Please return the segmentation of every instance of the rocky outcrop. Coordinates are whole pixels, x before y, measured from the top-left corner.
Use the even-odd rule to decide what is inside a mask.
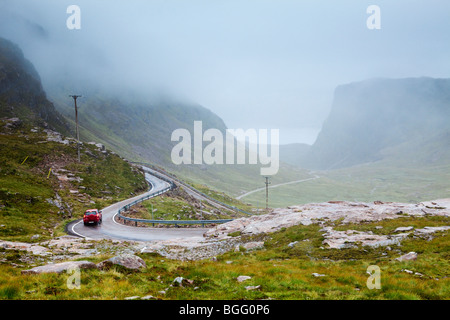
[[[355,247],[359,245],[366,246],[376,247],[381,246],[386,246],[390,245],[399,244],[401,240],[408,236],[408,233],[404,233],[393,235],[377,235],[370,232],[364,232],[352,230],[340,231],[335,231],[330,227],[326,227],[328,228],[324,228],[326,232],[324,235],[325,241],[324,239],[323,244],[328,246],[329,248],[340,249],[344,248]]]
[[[189,260],[197,260],[211,258],[229,251],[260,249],[264,247],[264,241],[244,241],[242,236],[264,235],[297,225],[322,224],[339,220],[341,224],[381,221],[385,219],[394,219],[404,216],[450,216],[450,200],[446,199],[416,204],[388,203],[377,201],[373,203],[362,203],[338,201],[289,207],[275,210],[268,214],[241,218],[217,226],[207,231],[203,237],[157,241],[147,244],[141,249],[141,253],[156,253],[172,259]],[[410,227],[398,228],[390,235],[383,235],[353,230],[337,231],[330,227],[321,228],[324,238],[323,244],[329,248],[339,249],[361,245],[374,247],[398,244],[413,232],[415,237],[431,236],[433,232],[449,230],[448,226],[441,227],[430,227],[414,230]],[[289,245],[295,246],[295,242]]]
[[[415,204],[384,202],[376,201],[372,203],[349,202],[343,201],[330,201],[325,203],[309,204],[276,209],[272,213],[261,215],[241,218],[217,226],[207,231],[204,236],[220,239],[228,238],[230,234],[239,233],[242,235],[254,235],[274,232],[278,230],[300,224],[307,225],[314,223],[330,222],[340,220],[343,224],[350,223],[373,222],[380,221],[386,219],[395,219],[402,216],[450,216],[450,199],[443,199],[434,201]]]
[[[97,250],[93,248],[95,241],[87,241],[83,238],[72,236],[66,235],[68,236],[63,236],[47,241],[42,242],[41,244],[48,247],[52,252],[52,253],[57,255],[60,254],[73,254],[87,256],[91,255],[97,252]]]
[[[425,227],[421,229],[416,229],[414,232],[414,234],[420,237],[424,237],[429,239],[429,241],[432,237],[433,233],[438,232],[445,231],[450,229],[450,226],[443,226],[439,227]]]
[[[97,268],[96,264],[88,261],[69,261],[65,262],[53,264],[49,264],[42,266],[35,267],[31,269],[27,270],[22,270],[22,274],[30,274],[53,273],[62,273],[74,268],[85,269],[93,269]]]

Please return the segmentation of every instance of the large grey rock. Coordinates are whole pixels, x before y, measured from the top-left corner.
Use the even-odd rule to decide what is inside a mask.
[[[31,274],[52,273],[61,273],[65,272],[69,269],[77,268],[82,269],[93,269],[97,268],[96,264],[88,261],[69,261],[67,262],[58,263],[54,264],[50,264],[33,268],[28,270],[22,270],[22,274]]]
[[[146,265],[145,261],[141,258],[135,255],[129,254],[123,254],[125,255],[120,255],[101,262],[97,265],[99,269],[108,269],[115,265],[125,268],[125,269],[137,271],[141,269],[146,267]]]
[[[255,286],[247,286],[244,288],[248,291],[261,289],[260,288],[261,286],[259,285]]]

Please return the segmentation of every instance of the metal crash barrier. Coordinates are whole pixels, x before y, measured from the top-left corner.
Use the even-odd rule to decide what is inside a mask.
[[[217,224],[224,223],[234,220],[232,219],[203,220],[164,220],[144,219],[140,219],[127,217],[122,215],[122,212],[128,211],[131,207],[135,205],[144,201],[160,195],[173,189],[177,186],[171,181],[166,178],[159,175],[151,173],[153,175],[162,180],[167,182],[170,186],[166,188],[151,194],[142,197],[122,207],[118,211],[118,218],[126,221],[130,221],[135,222],[135,226],[139,222],[143,223],[162,224],[171,224],[176,226],[181,225],[185,225],[200,224],[203,226],[206,224]]]

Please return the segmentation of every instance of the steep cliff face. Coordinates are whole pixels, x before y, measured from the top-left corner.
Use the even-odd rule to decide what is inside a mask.
[[[0,38],[0,117],[19,117],[23,120],[44,126],[48,126],[61,132],[66,133],[68,129],[64,119],[60,113],[56,111],[52,103],[48,101],[39,76],[34,67],[24,56],[20,48],[10,41]]]
[[[321,131],[315,143],[301,162],[306,167],[320,169],[329,169],[345,167],[384,159],[388,153],[391,158],[402,156],[394,151],[397,146],[409,145],[409,152],[415,149],[415,155],[410,153],[412,157],[421,153],[422,146],[428,150],[430,145],[435,139],[446,142],[442,137],[450,130],[450,79],[414,78],[407,79],[375,79],[339,86],[336,90],[332,110]]]

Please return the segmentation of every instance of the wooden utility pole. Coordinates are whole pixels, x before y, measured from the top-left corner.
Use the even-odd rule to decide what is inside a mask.
[[[270,183],[269,181],[269,177],[265,177],[266,181],[265,180],[266,190],[266,213],[268,213],[268,187]]]
[[[80,162],[80,142],[79,137],[78,120],[77,102],[77,98],[82,96],[80,95],[69,95],[74,99],[75,109],[76,126],[76,130],[77,148],[78,158],[78,162]]]

